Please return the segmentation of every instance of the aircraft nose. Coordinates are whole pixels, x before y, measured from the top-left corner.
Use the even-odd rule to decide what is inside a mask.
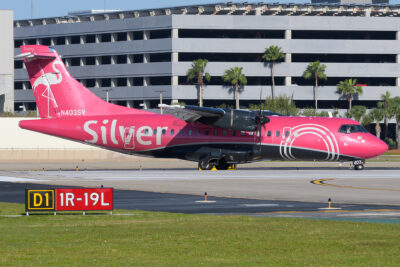
[[[388,146],[385,142],[378,138],[374,138],[376,139],[372,142],[372,147],[375,155],[373,156],[378,156],[382,154],[388,150]]]

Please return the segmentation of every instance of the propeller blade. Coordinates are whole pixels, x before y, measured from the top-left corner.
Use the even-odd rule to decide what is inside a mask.
[[[261,150],[262,136],[262,105],[262,86],[260,89],[260,95],[259,112],[259,116],[257,124],[259,140],[259,147],[258,145],[259,154],[261,154]]]

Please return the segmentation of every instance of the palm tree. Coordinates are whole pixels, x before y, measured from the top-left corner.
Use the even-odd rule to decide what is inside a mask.
[[[303,78],[308,80],[309,79],[315,79],[314,92],[315,108],[317,111],[318,107],[318,80],[326,80],[327,78],[326,74],[325,73],[326,65],[324,64],[320,64],[320,61],[310,62],[303,74]]]
[[[348,112],[352,109],[352,104],[353,98],[355,94],[361,95],[363,92],[362,87],[360,86],[356,86],[357,79],[350,79],[352,78],[342,81],[341,80],[337,86],[338,91],[344,96],[347,97],[349,103]]]
[[[236,109],[240,109],[239,102],[239,86],[242,86],[247,84],[247,80],[246,76],[242,73],[242,67],[234,67],[225,71],[225,72],[222,78],[226,82],[231,84],[235,86],[235,95],[236,105]]]
[[[210,74],[207,72],[205,72],[205,69],[208,62],[208,60],[204,59],[198,59],[194,61],[193,60],[192,66],[187,72],[187,81],[190,81],[196,79],[198,88],[198,92],[199,106],[202,107],[203,105],[203,89],[204,81],[209,82],[211,78]]]
[[[384,135],[384,139],[386,139],[387,138],[389,121],[393,116],[393,111],[391,105],[391,96],[390,92],[386,91],[386,93],[381,95],[381,100],[383,101],[378,103],[378,108],[379,108],[383,109],[384,115],[385,130]]]
[[[365,106],[357,105],[353,107],[349,112],[350,117],[354,118],[356,121],[361,122],[363,117],[365,116],[367,109]]]
[[[284,58],[285,56],[285,54],[280,50],[283,48],[276,46],[272,45],[267,48],[266,48],[263,56],[262,57],[264,60],[271,63],[271,68],[272,88],[272,99],[274,99],[275,95],[275,90],[274,71],[274,66],[276,62]]]
[[[381,132],[380,122],[384,119],[384,113],[383,109],[377,108],[375,108],[371,110],[369,114],[375,122],[375,127],[376,137],[380,138]]]

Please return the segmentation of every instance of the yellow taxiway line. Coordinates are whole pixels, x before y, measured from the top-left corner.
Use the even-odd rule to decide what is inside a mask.
[[[360,187],[354,186],[350,186],[338,185],[326,183],[326,181],[336,180],[332,178],[326,178],[328,179],[324,179],[312,180],[311,183],[314,184],[324,186],[338,187],[341,188],[359,189],[366,190],[372,190],[387,191],[391,191],[400,192],[400,190],[398,189],[377,188]]]

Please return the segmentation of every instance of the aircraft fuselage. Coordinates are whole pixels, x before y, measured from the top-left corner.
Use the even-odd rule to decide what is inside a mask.
[[[354,125],[354,121],[348,119],[309,117],[270,117],[270,122],[262,126],[261,135],[259,131],[247,132],[213,127],[198,123],[188,123],[169,115],[120,115],[98,116],[81,116],[53,119],[21,121],[20,126],[24,128],[85,143],[128,154],[138,154],[157,157],[185,159],[199,162],[203,158],[224,158],[227,163],[241,163],[264,159],[287,160],[318,160],[339,161],[363,159],[374,157],[382,153],[387,149],[386,144],[368,132],[343,133],[338,130],[343,125]]]

